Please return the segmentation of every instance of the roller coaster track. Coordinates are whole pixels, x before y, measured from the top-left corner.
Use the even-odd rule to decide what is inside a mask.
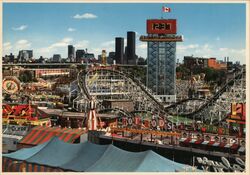
[[[179,105],[189,101],[196,100],[204,101],[206,99],[196,98],[186,98],[188,99],[184,99],[177,102],[166,107],[165,106],[165,110],[167,110],[173,108],[174,108]]]
[[[236,76],[232,78],[225,83],[222,87],[212,98],[208,99],[206,103],[202,105],[199,109],[193,112],[188,114],[184,114],[183,116],[188,117],[189,117],[189,118],[194,116],[198,114],[205,109],[212,105],[213,105],[214,102],[218,99],[219,99],[222,94],[227,90],[228,86],[232,86],[233,85],[235,80],[238,79],[242,78],[242,77],[245,73],[245,69],[242,71],[241,71],[235,75]]]
[[[91,70],[79,72],[78,77],[78,84],[82,92],[89,101],[91,98],[90,92],[87,86],[87,76],[91,73],[97,73],[103,71],[105,71],[109,73],[116,74],[121,76],[126,80],[130,82],[135,85],[135,86],[140,88],[141,89],[137,91],[139,92],[137,93],[142,92],[144,93],[144,97],[149,98],[150,103],[152,103],[152,105],[151,106],[156,110],[154,111],[163,114],[167,114],[165,110],[164,111],[164,106],[159,102],[158,101],[146,87],[140,81],[136,79],[132,76],[126,73],[115,70],[105,69],[89,69]]]
[[[81,91],[81,94],[84,95],[85,95],[85,96],[89,101],[91,98],[91,96],[87,88],[86,80],[85,79],[85,75],[87,75],[87,73],[84,69],[83,71],[79,72],[77,77],[78,79],[78,85]]]
[[[177,106],[187,102],[191,100],[200,100],[202,99],[194,98],[185,99],[181,101],[180,101],[169,106],[165,107],[154,97],[153,93],[138,80],[131,75],[130,74],[115,70],[111,69],[104,69],[98,68],[96,69],[92,69],[85,71],[83,71],[79,72],[78,77],[78,86],[80,87],[82,94],[84,94],[87,99],[90,100],[91,98],[90,92],[87,85],[87,76],[91,73],[99,73],[102,71],[106,71],[110,73],[119,75],[123,77],[126,81],[129,81],[136,86],[140,88],[141,89],[137,90],[139,94],[139,91],[143,91],[144,97],[148,98],[156,113],[158,112],[159,113],[163,115],[167,115],[171,114],[169,110],[177,107]],[[196,110],[190,113],[182,114],[178,114],[183,116],[185,117],[192,118],[193,118],[213,104],[216,100],[220,98],[220,97],[227,89],[229,87],[233,85],[235,80],[238,79],[242,78],[243,74],[245,74],[245,68],[244,70],[237,73],[236,74],[233,78],[229,79],[215,95],[211,98],[206,100],[204,104],[203,104]],[[199,117],[195,117],[195,119],[198,118]]]
[[[130,117],[134,117],[134,114],[126,111],[127,110],[125,110],[118,108],[105,108],[107,109],[102,109],[98,111],[98,113],[102,113],[111,111],[115,111],[123,115],[123,116]]]

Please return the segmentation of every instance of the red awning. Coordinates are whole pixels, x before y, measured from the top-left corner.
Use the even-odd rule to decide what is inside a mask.
[[[210,146],[212,146],[215,142],[216,141],[211,141],[207,144]]]
[[[238,144],[233,144],[231,147],[231,149],[236,150],[240,147],[239,146]]]
[[[84,133],[85,133],[85,130],[81,129],[74,129],[66,128],[54,127],[38,126],[34,128],[19,142],[22,144],[27,144],[36,145],[41,144],[45,142],[50,140],[51,138],[55,136],[59,137],[59,139],[64,141],[66,142],[73,143],[78,137]]]
[[[199,140],[198,140],[194,143],[196,144],[200,144],[204,141],[201,139]]]
[[[223,143],[223,142],[219,144],[219,147],[223,147],[228,143]]]
[[[125,138],[121,136],[120,135],[116,134],[115,134],[114,133],[110,135],[113,137],[120,138]]]
[[[192,139],[193,138],[188,138],[183,142],[185,143],[189,143]]]

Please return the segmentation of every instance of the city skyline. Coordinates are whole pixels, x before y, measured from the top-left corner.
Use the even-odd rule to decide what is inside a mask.
[[[16,3],[3,3],[3,55],[12,53],[16,56],[19,50],[33,49],[35,58],[42,56],[50,58],[55,54],[61,54],[65,59],[67,56],[67,45],[73,45],[78,49],[83,49],[88,48],[88,52],[94,53],[96,58],[104,48],[108,52],[115,51],[115,37],[125,37],[124,45],[126,45],[126,39],[127,31],[136,31],[136,55],[146,58],[147,54],[147,44],[139,41],[139,35],[146,35],[146,20],[159,18],[163,15],[164,18],[177,18],[177,34],[184,35],[184,43],[177,43],[177,59],[183,60],[183,56],[191,55],[203,57],[215,57],[219,60],[223,60],[226,57],[230,57],[231,61],[239,61],[244,64],[245,63],[246,17],[245,18],[246,10],[245,4],[235,3],[231,4],[227,3],[219,4],[183,4],[169,3],[164,5],[171,8],[171,13],[161,13],[162,3],[152,4],[138,3],[134,4],[126,3],[112,4],[106,3],[91,4],[87,3],[79,4],[48,3],[40,4],[24,3],[20,4]],[[47,13],[37,13],[43,11]]]

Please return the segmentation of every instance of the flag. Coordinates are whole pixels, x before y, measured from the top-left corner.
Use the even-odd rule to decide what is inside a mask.
[[[171,9],[168,7],[164,7],[163,5],[162,10],[162,11],[167,13],[171,12]]]

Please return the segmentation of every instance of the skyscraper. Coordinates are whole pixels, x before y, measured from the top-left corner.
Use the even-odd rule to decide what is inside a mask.
[[[107,60],[108,65],[109,64],[113,64],[113,60],[115,60],[115,52],[109,52],[109,54]]]
[[[128,31],[127,34],[127,57],[126,55],[127,60],[127,64],[136,64],[136,60],[135,47],[135,43],[136,45],[135,40],[135,32],[131,31]]]
[[[53,62],[57,63],[61,61],[61,55],[59,54],[54,54],[52,59],[51,62]]]
[[[124,38],[118,37],[116,37],[115,40],[115,59],[117,64],[124,64],[123,56],[124,54]]]
[[[26,62],[30,59],[33,58],[33,50],[22,50],[20,51],[19,52],[18,57],[18,61],[21,62]]]
[[[74,49],[73,45],[68,45],[68,58],[70,61],[71,62],[75,62],[75,47]]]
[[[76,62],[80,63],[84,58],[85,52],[85,50],[77,50],[76,53]]]

